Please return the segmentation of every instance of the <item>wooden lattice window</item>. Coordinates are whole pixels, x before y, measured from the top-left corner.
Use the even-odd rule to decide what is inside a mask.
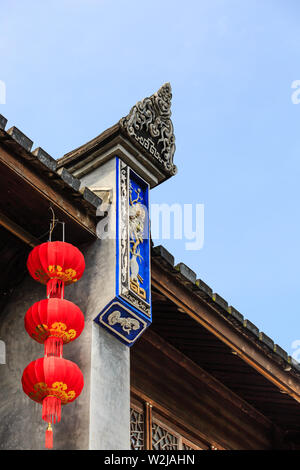
[[[131,449],[134,450],[140,450],[144,449],[144,416],[142,412],[132,408],[131,409],[130,425],[131,433]]]
[[[178,450],[178,437],[166,429],[161,425],[156,422],[152,422],[152,448],[155,450]]]
[[[206,447],[201,447],[187,438],[187,436],[182,435],[179,428],[174,429],[171,423],[161,420],[158,414],[154,413],[155,416],[152,415],[152,409],[153,405],[148,402],[143,402],[138,406],[135,402],[131,407],[131,421],[130,425],[131,429],[131,450],[138,450],[201,450]]]

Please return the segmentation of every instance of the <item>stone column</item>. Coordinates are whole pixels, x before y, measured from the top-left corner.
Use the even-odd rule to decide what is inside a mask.
[[[130,449],[130,363],[129,348],[121,343],[93,321],[100,312],[114,296],[116,279],[116,242],[115,238],[116,228],[116,160],[112,159],[106,163],[88,178],[83,180],[83,184],[92,187],[94,181],[99,187],[111,189],[111,202],[108,212],[108,218],[104,220],[108,225],[107,230],[115,236],[109,239],[98,240],[90,250],[88,274],[89,288],[87,309],[90,315],[91,353],[90,357],[91,361],[89,404],[89,449],[114,450]],[[76,288],[80,289],[79,282]]]

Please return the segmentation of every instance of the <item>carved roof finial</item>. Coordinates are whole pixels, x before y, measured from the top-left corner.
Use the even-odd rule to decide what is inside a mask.
[[[177,168],[173,163],[173,159],[175,151],[175,139],[173,125],[171,119],[171,106],[172,92],[170,83],[165,83],[158,91],[151,96],[143,99],[133,106],[128,115],[120,120],[120,126],[131,139],[135,139],[147,152],[152,159],[157,162],[162,169],[170,176],[176,174]]]

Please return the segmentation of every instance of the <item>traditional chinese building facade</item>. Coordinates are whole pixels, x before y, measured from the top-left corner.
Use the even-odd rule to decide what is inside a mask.
[[[0,371],[0,449],[42,449],[44,426],[40,419],[40,408],[23,394],[21,383],[22,372],[29,362],[43,355],[40,344],[30,340],[24,329],[24,315],[31,305],[45,296],[45,289],[34,281],[27,272],[26,261],[31,249],[48,240],[52,211],[57,221],[52,238],[60,241],[60,222],[64,223],[66,241],[78,247],[84,255],[86,268],[80,282],[68,287],[65,295],[80,308],[85,317],[85,326],[79,340],[67,346],[64,357],[78,364],[84,376],[84,388],[77,400],[62,410],[63,420],[56,426],[54,449],[155,449],[160,450],[175,449],[300,449],[300,365],[266,335],[210,288],[183,263],[175,265],[173,256],[162,246],[153,247],[149,234],[149,205],[151,189],[177,173],[174,163],[175,140],[171,116],[171,87],[166,83],[157,93],[137,103],[127,116],[85,145],[56,160],[39,147],[32,151],[33,142],[14,126],[6,130],[6,119],[0,115],[0,168],[1,172],[0,225],[0,337],[2,348]]]

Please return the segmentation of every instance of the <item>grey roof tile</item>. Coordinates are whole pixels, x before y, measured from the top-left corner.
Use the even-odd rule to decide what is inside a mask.
[[[234,307],[230,306],[228,308],[228,313],[236,320],[240,323],[243,324],[244,320],[244,316],[237,310]]]
[[[212,298],[213,300],[216,304],[224,309],[228,312],[228,304],[226,300],[222,298],[219,294],[215,293],[213,293],[213,297]]]
[[[82,192],[84,200],[85,200],[90,204],[97,208],[102,204],[102,199],[93,192],[93,191],[86,187],[84,187],[83,192]]]
[[[288,355],[286,351],[278,345],[276,343],[274,346],[274,352],[282,358],[287,361],[288,361]]]
[[[181,276],[182,275],[188,280],[194,284],[195,284],[196,280],[196,273],[183,263],[180,263],[175,266],[175,269],[180,272]]]
[[[254,336],[259,337],[259,330],[250,320],[246,319],[245,321],[244,319],[243,325],[246,329],[254,335]]]
[[[300,371],[300,363],[292,357],[290,355],[289,357],[289,361],[292,367],[296,369],[299,373]]]
[[[75,191],[79,191],[81,185],[81,181],[73,176],[70,172],[63,167],[57,171],[63,181],[67,184]]]
[[[3,129],[4,130],[6,126],[7,122],[7,120],[4,116],[0,114],[0,129]]]
[[[207,296],[212,297],[213,293],[213,290],[205,283],[200,279],[197,279],[195,283],[199,290],[200,290],[207,295]]]
[[[269,347],[273,352],[274,350],[274,344],[273,340],[269,337],[263,332],[260,332],[259,335],[259,340],[264,344]]]
[[[156,255],[162,257],[164,261],[165,261],[172,266],[174,266],[175,260],[173,255],[161,245],[153,247],[153,250],[155,254]]]
[[[31,151],[33,145],[33,141],[27,137],[24,133],[20,131],[17,127],[14,126],[9,129],[8,129],[7,133],[17,142],[26,150],[29,152]]]
[[[56,160],[52,157],[45,151],[40,147],[38,147],[31,153],[36,156],[38,160],[42,163],[48,168],[52,171],[55,172],[57,168],[57,164]]]

